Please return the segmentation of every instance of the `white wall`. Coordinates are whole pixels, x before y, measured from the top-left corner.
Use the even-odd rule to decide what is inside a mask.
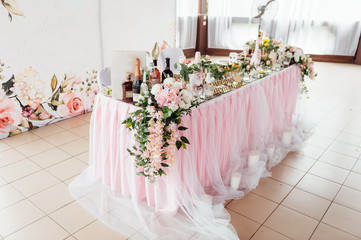
[[[21,71],[24,67],[33,66],[46,80],[54,73],[64,73],[70,71],[78,73],[87,71],[93,68],[101,68],[103,62],[106,66],[110,66],[110,54],[112,50],[151,50],[155,42],[165,40],[173,44],[175,33],[175,0],[37,0],[17,0],[18,4],[25,14],[25,18],[13,15],[13,22],[9,23],[6,10],[0,5],[0,22],[1,26],[0,45],[0,59],[10,66],[14,72]]]

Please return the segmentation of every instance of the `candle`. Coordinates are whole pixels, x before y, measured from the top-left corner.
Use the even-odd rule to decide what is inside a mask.
[[[292,137],[292,130],[287,130],[283,132],[282,140],[282,144],[287,147],[289,147],[291,145]]]
[[[275,145],[273,144],[271,144],[267,146],[267,153],[268,157],[272,157],[274,153],[275,149]]]
[[[241,173],[237,172],[235,172],[232,174],[231,183],[231,188],[235,190],[237,190],[239,187],[241,180]]]
[[[198,50],[195,54],[195,63],[199,63],[201,58],[201,54]]]
[[[259,165],[260,156],[260,152],[256,150],[254,150],[249,152],[248,161],[248,167],[252,172],[257,170]]]

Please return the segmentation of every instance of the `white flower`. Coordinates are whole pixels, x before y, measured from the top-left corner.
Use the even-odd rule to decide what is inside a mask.
[[[272,61],[275,62],[277,58],[277,53],[273,51],[272,50],[269,56]]]
[[[298,63],[300,59],[300,56],[298,52],[296,51],[294,54],[294,59],[296,63]]]
[[[182,83],[181,81],[175,81],[173,86],[178,89],[182,89],[183,84]]]
[[[179,106],[175,104],[171,104],[169,107],[174,113],[179,107]]]
[[[293,54],[292,53],[288,51],[286,54],[286,55],[288,58],[292,58],[293,56]]]
[[[179,107],[183,109],[189,109],[191,107],[191,103],[189,102],[182,101],[179,103]]]
[[[161,84],[156,84],[152,87],[151,94],[155,96],[159,93],[160,89],[161,91],[162,85]]]
[[[190,91],[186,90],[182,90],[179,94],[179,96],[182,100],[186,102],[190,102],[192,100],[193,96],[193,95]]]
[[[283,46],[281,46],[278,50],[278,54],[281,55],[286,51],[285,47]]]
[[[164,83],[164,85],[169,84],[172,86],[174,85],[175,79],[173,78],[166,78],[164,81],[163,85]]]

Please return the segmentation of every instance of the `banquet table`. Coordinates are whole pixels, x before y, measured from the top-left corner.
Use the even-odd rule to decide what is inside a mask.
[[[194,232],[199,232],[202,239],[238,239],[237,233],[230,223],[230,218],[223,205],[226,200],[240,198],[257,186],[260,178],[270,176],[269,169],[277,164],[291,151],[298,149],[302,142],[302,131],[297,128],[298,117],[297,104],[301,74],[299,66],[291,66],[281,71],[277,72],[220,96],[204,102],[192,110],[191,115],[182,117],[182,125],[189,129],[180,133],[186,136],[190,143],[187,148],[177,151],[174,163],[164,176],[158,177],[157,183],[151,183],[143,176],[136,175],[137,170],[134,165],[134,160],[129,154],[126,148],[131,148],[135,140],[132,132],[128,130],[122,122],[139,107],[99,94],[96,98],[91,119],[89,167],[76,179],[70,185],[70,191],[75,198],[94,215],[109,226],[122,233],[128,235],[141,230],[149,239],[189,239]],[[240,187],[236,190],[229,186],[234,172],[240,173],[241,177]],[[259,154],[259,161],[256,166],[250,164],[248,156],[251,151]],[[282,141],[285,132],[292,132],[292,141],[289,146]],[[269,146],[274,146],[274,152],[266,154]]]

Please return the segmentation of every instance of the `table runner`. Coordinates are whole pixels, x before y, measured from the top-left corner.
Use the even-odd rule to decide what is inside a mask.
[[[296,127],[298,115],[295,111],[301,76],[300,69],[296,66],[292,66],[282,71],[278,72],[240,88],[203,103],[199,107],[192,110],[192,115],[183,117],[181,124],[189,129],[181,133],[189,139],[191,144],[184,150],[178,151],[173,165],[166,176],[159,177],[156,184],[150,183],[142,176],[137,176],[132,158],[126,150],[134,144],[133,134],[120,123],[138,107],[101,95],[97,96],[91,120],[89,168],[70,184],[70,191],[88,210],[111,227],[126,235],[141,229],[150,239],[188,239],[194,231],[208,235],[207,239],[238,239],[236,232],[229,222],[229,216],[222,205],[226,199],[241,198],[247,192],[256,187],[261,177],[270,175],[267,169],[279,163],[289,151],[296,149],[302,141],[302,134]],[[251,149],[261,151],[259,167],[256,171],[249,169],[247,165],[248,153]],[[241,190],[236,191],[229,187],[232,173],[236,171],[242,173]],[[283,146],[281,139],[285,129],[293,129],[293,144],[288,147]],[[277,147],[273,156],[267,156],[266,151],[267,144],[273,144]]]

